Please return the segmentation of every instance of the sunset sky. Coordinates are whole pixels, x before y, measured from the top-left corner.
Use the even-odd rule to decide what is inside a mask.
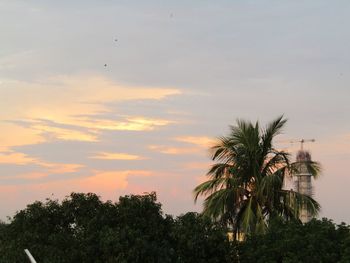
[[[72,192],[95,192],[105,199],[117,200],[120,195],[156,191],[166,213],[177,215],[189,211],[201,211],[201,204],[194,205],[192,190],[204,177],[211,163],[208,148],[218,136],[227,134],[230,125],[240,118],[266,123],[282,114],[289,119],[284,134],[276,138],[276,146],[295,154],[300,145],[288,143],[292,140],[315,138],[317,142],[305,144],[314,158],[323,165],[323,173],[315,185],[315,197],[322,205],[321,216],[350,223],[350,175],[347,166],[350,162],[350,30],[350,1],[237,1],[233,0],[163,1],[146,0],[139,1],[77,0],[73,1],[19,0],[0,0],[0,219],[4,220],[31,202],[48,198],[62,198]]]

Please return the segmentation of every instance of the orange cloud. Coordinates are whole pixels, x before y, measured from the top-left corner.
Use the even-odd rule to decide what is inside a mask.
[[[47,182],[38,182],[38,179],[45,177],[45,173],[36,172],[19,175],[17,178],[30,179],[30,184],[12,185],[0,185],[0,200],[3,200],[1,210],[8,215],[13,215],[16,210],[24,208],[28,204],[38,200],[44,200],[48,197],[58,198],[61,199],[72,192],[91,192],[96,194],[102,196],[104,200],[116,200],[118,196],[118,191],[125,190],[128,186],[128,177],[141,177],[154,175],[150,171],[138,170],[130,171],[95,171],[90,177],[76,178]],[[12,206],[5,205],[10,203]]]
[[[84,165],[78,164],[74,164],[56,163],[38,162],[37,163],[37,164],[42,166],[48,168],[48,172],[52,174],[61,174],[78,172],[80,169],[84,167]]]
[[[120,129],[125,130],[153,130],[155,127],[160,126],[165,126],[175,122],[172,121],[159,119],[154,119],[138,117],[139,118],[131,118],[127,120],[129,121],[125,123],[121,123],[119,126]]]
[[[20,126],[10,123],[6,122],[0,122],[0,127],[1,131],[0,136],[0,151],[9,151],[11,147],[19,146],[24,145],[36,144],[40,143],[44,141],[44,139],[40,134],[40,132],[33,130],[29,128],[20,127]]]
[[[160,152],[166,154],[193,154],[204,153],[203,148],[208,148],[213,145],[215,141],[211,138],[203,136],[181,136],[183,137],[178,137],[174,138],[174,140],[179,142],[183,142],[194,145],[194,147],[173,147],[162,145],[151,145],[150,144],[149,149]]]
[[[215,139],[203,136],[183,136],[181,137],[176,137],[175,140],[181,142],[183,142],[196,145],[200,147],[207,148],[209,148],[214,145],[216,140]]]
[[[95,159],[110,160],[141,160],[146,158],[136,155],[135,155],[124,153],[116,153],[104,152],[100,152],[95,155],[95,156],[89,158]]]
[[[108,110],[106,103],[111,102],[135,100],[148,99],[159,100],[170,96],[182,94],[180,90],[171,88],[137,87],[122,85],[113,82],[101,76],[93,76],[80,75],[76,76],[59,76],[37,82],[26,82],[14,80],[2,80],[4,88],[0,90],[0,94],[3,99],[2,107],[4,111],[0,112],[0,118],[13,115],[16,118],[26,117],[28,119],[44,118],[60,122],[65,122],[71,119],[71,116],[79,115],[83,113],[85,115],[92,115]]]
[[[79,141],[96,142],[97,138],[96,134],[84,132],[82,132],[72,129],[67,129],[49,126],[50,125],[36,124],[32,126],[33,129],[38,131],[42,134],[46,133],[50,133],[53,137],[58,139],[72,141]]]
[[[107,191],[111,188],[116,189],[124,189],[126,188],[128,184],[127,180],[128,172],[117,172],[109,171],[107,172],[98,172],[93,176],[85,178],[79,180],[79,184],[84,190],[85,191],[89,191],[93,192],[95,191],[100,192]]]
[[[117,189],[125,189],[128,185],[127,178],[131,176],[143,177],[146,176],[150,176],[153,174],[149,171],[139,170],[128,170],[124,171],[95,171],[93,176],[88,177],[84,178],[78,179],[79,185],[83,190],[81,191],[87,192],[85,191],[97,192],[101,193],[106,192],[113,191]]]
[[[76,172],[83,167],[84,167],[84,165],[78,164],[72,164],[58,163],[46,162],[41,160],[37,158],[30,157],[27,155],[23,153],[15,152],[6,152],[1,154],[0,155],[0,164],[24,165],[29,165],[31,164],[40,166],[44,168],[46,168],[47,173],[55,174],[64,173],[71,173]]]
[[[157,127],[168,125],[175,122],[168,120],[139,117],[129,117],[122,121],[106,120],[102,120],[98,119],[94,120],[90,117],[85,117],[81,118],[77,117],[72,118],[72,120],[63,123],[48,119],[34,120],[27,122],[28,127],[27,131],[29,134],[34,131],[37,136],[45,136],[46,140],[50,140],[50,138],[58,140],[74,141],[97,142],[101,130],[128,131],[149,131],[153,130]],[[56,127],[59,126],[67,126],[69,125],[73,128],[68,128]],[[56,126],[51,126],[53,121]],[[16,130],[17,127],[13,128]]]
[[[155,151],[166,154],[171,154],[175,155],[182,154],[189,154],[198,153],[199,151],[199,149],[198,148],[180,147],[172,147],[161,145],[150,145],[148,148]]]
[[[0,155],[0,164],[6,164],[25,165],[37,162],[35,158],[28,157],[26,154],[13,152],[7,152],[9,153],[1,154]]]
[[[127,117],[120,121],[110,120],[94,120],[95,116],[103,112],[109,112],[107,104],[111,102],[116,102],[147,99],[160,100],[167,97],[181,94],[180,90],[172,88],[137,87],[117,84],[101,76],[90,76],[80,75],[78,76],[61,76],[36,82],[27,82],[4,79],[0,91],[2,102],[0,113],[0,121],[9,120],[23,120],[29,122],[28,127],[24,128],[19,125],[0,122],[0,128],[2,132],[0,136],[0,151],[9,150],[11,147],[45,142],[50,137],[60,140],[68,140],[94,142],[98,140],[99,130],[118,130],[139,131],[152,130],[158,127],[168,125],[173,122],[167,120],[139,117]],[[59,125],[54,126],[38,120],[49,120]],[[76,117],[83,114],[88,117],[84,118]],[[83,129],[73,129],[78,126]],[[67,128],[70,124],[74,128]],[[64,124],[66,127],[57,127]]]
[[[93,120],[90,118],[80,118],[75,119],[73,123],[63,123],[66,124],[73,124],[78,126],[87,128],[93,130],[93,129],[102,130],[113,130],[136,131],[146,131],[153,130],[159,126],[165,126],[174,123],[173,121],[160,119],[156,119],[141,117],[126,117],[124,121],[104,120]]]

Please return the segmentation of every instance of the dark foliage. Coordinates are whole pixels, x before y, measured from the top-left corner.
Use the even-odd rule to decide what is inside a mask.
[[[157,202],[155,194],[126,196],[120,198],[117,203],[103,202],[94,194],[83,194],[73,193],[61,203],[55,200],[48,200],[44,202],[35,202],[16,214],[7,225],[0,221],[0,263],[6,263],[29,262],[23,250],[27,247],[39,263],[71,263],[75,262],[90,263],[138,262],[155,263],[205,263],[227,262],[254,263],[296,263],[301,262],[316,263],[350,262],[350,227],[344,224],[336,225],[330,219],[314,220],[304,225],[296,221],[286,222],[277,218],[270,223],[266,234],[252,234],[243,242],[229,242],[227,238],[227,229],[223,226],[202,215],[195,213],[190,213],[174,218],[162,214],[161,204]]]
[[[27,206],[27,208],[19,212],[14,216],[9,224],[0,224],[0,262],[4,263],[29,262],[23,250],[27,247],[39,263],[94,262],[98,263],[127,262],[159,262],[163,263],[172,262],[229,262],[230,246],[226,236],[225,228],[212,223],[209,219],[194,213],[190,213],[175,219],[169,216],[163,216],[160,203],[156,203],[156,193],[145,195],[134,195],[121,197],[117,203],[103,202],[94,194],[83,194],[73,193],[61,203],[56,200],[48,200],[44,202],[36,202]]]
[[[279,263],[306,263],[315,263],[350,262],[350,228],[343,223],[339,225],[335,225],[332,221],[327,219],[318,220],[314,220],[304,225],[298,222],[287,222],[276,221],[271,223],[267,233],[264,235],[254,235],[247,238],[246,242],[239,244],[240,263],[270,263],[274,262]]]
[[[200,263],[209,262],[213,263],[220,262],[232,262],[233,257],[230,252],[230,244],[227,237],[227,230],[220,225],[211,221],[210,218],[196,213],[188,213],[177,218],[173,230],[173,235],[176,245],[177,262],[186,263],[195,262]]]

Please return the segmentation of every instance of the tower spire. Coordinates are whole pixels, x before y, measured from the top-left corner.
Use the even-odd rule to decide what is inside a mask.
[[[297,192],[301,194],[306,195],[311,197],[312,195],[312,189],[311,178],[312,176],[308,168],[308,162],[311,162],[311,154],[303,149],[303,143],[307,141],[303,139],[299,141],[301,143],[301,147],[297,154],[296,160],[298,165],[297,170],[298,170],[296,175],[295,186]],[[299,215],[300,220],[301,220],[303,224],[309,222],[312,218],[308,208],[307,208],[306,204],[302,204]],[[314,142],[315,141],[313,138],[312,140],[306,140]]]

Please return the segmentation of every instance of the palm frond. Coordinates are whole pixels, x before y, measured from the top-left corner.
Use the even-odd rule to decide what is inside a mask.
[[[317,216],[320,210],[320,204],[310,196],[294,191],[290,190],[281,190],[281,196],[284,196],[283,200],[287,206],[289,206],[294,212],[295,217],[297,217],[301,211],[302,207],[305,207],[312,217],[313,216]]]
[[[233,167],[234,166],[226,163],[217,163],[213,165],[212,166],[208,172],[207,171],[207,175],[211,177],[212,178],[219,178],[227,175],[232,169]]]
[[[297,162],[293,162],[290,166],[290,171],[292,175],[297,175],[304,172],[301,170],[305,169],[305,172],[310,173],[315,179],[318,178],[322,171],[322,167],[321,166],[318,162],[312,161],[301,161]]]
[[[199,196],[205,196],[203,213],[232,225],[234,232],[241,231],[247,233],[252,232],[263,233],[266,229],[269,218],[278,217],[287,220],[298,219],[300,211],[306,207],[312,215],[316,215],[320,209],[320,205],[311,197],[289,190],[283,189],[285,177],[300,174],[301,170],[307,171],[316,178],[321,170],[320,166],[316,161],[290,163],[290,153],[276,150],[273,146],[273,140],[276,135],[280,134],[287,120],[282,115],[271,122],[264,129],[260,128],[259,122],[253,123],[238,119],[236,126],[230,126],[230,133],[226,136],[218,138],[217,144],[211,148],[212,153],[211,157],[216,163],[211,166],[207,174],[209,180],[194,188],[194,198],[196,202]]]
[[[221,189],[215,192],[214,192],[207,197],[204,201],[204,206],[203,213],[215,219],[220,219],[223,215],[227,213],[227,212],[234,213],[235,200],[239,197],[237,197],[238,192],[231,190],[233,189]]]
[[[270,123],[267,126],[263,131],[261,136],[263,144],[263,148],[266,149],[271,148],[272,144],[272,139],[276,136],[282,132],[282,128],[283,128],[287,121],[287,119],[283,119],[284,117],[285,116],[281,115]]]
[[[268,159],[263,165],[262,174],[263,176],[271,174],[275,172],[277,168],[278,169],[279,169],[290,166],[289,165],[289,160],[290,154],[286,152],[282,151],[276,151],[274,150],[270,153],[274,155]]]

